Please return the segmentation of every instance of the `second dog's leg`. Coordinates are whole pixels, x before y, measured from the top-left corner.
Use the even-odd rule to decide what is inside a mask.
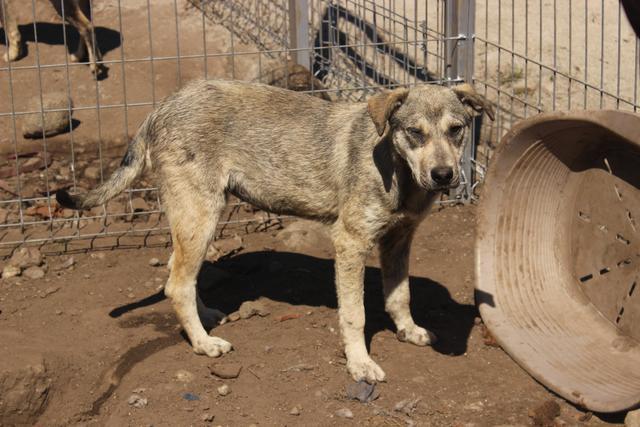
[[[21,35],[18,28],[17,22],[10,11],[6,0],[0,0],[0,21],[4,28],[7,41],[7,50],[3,56],[4,62],[10,62],[19,59],[23,53],[23,45]]]
[[[370,248],[369,242],[348,232],[341,225],[337,223],[333,236],[336,253],[335,270],[338,301],[339,321],[340,328],[345,347],[345,352],[347,359],[347,369],[355,381],[365,380],[370,382],[385,381],[385,372],[372,360],[367,351],[364,334],[365,317],[364,298],[364,281],[365,261]]]
[[[399,228],[388,232],[380,241],[380,259],[385,299],[385,308],[395,323],[397,330],[397,336],[399,340],[409,342],[421,346],[435,343],[436,335],[415,324],[410,311],[410,295],[408,270],[410,247],[414,229],[410,228]]]
[[[97,63],[102,60],[101,53],[96,41],[94,28],[88,16],[89,12],[88,1],[74,0],[75,1],[65,0],[64,18],[77,29],[80,35],[80,44],[77,50],[71,57],[72,61],[79,61],[88,53],[91,72],[98,78],[106,71],[106,67],[102,64]]]
[[[187,334],[196,353],[216,357],[228,352],[232,349],[232,344],[220,338],[208,336],[199,317],[198,308],[196,282],[198,273],[205,256],[207,248],[213,235],[219,214],[225,202],[223,193],[208,201],[206,197],[197,197],[193,194],[188,197],[180,197],[176,199],[166,201],[167,209],[171,225],[174,250],[172,257],[170,277],[165,288],[165,294],[171,299],[179,321]]]

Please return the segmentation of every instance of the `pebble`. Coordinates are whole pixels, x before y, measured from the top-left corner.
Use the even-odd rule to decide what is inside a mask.
[[[408,398],[397,402],[394,406],[394,411],[401,412],[408,416],[414,411],[418,404],[421,398]]]
[[[290,410],[289,414],[295,416],[299,416],[301,413],[301,407],[297,405]]]
[[[39,249],[34,247],[22,247],[15,251],[10,260],[9,264],[22,268],[27,268],[33,266],[40,266],[43,262],[43,257]]]
[[[30,108],[38,112],[26,116],[23,121],[22,131],[24,138],[39,138],[52,136],[66,131],[70,128],[71,112],[73,108],[73,101],[68,97],[66,93],[49,93],[42,97],[42,105],[39,99],[32,103]],[[43,110],[56,110],[42,113]]]
[[[161,261],[157,258],[154,257],[149,260],[149,265],[155,267],[160,266],[162,265]]]
[[[26,269],[22,272],[23,276],[25,276],[31,279],[40,279],[44,277],[45,273],[43,269],[39,267],[35,266],[31,266]]]
[[[100,168],[96,166],[90,166],[85,169],[84,174],[85,177],[91,179],[98,179],[100,176]]]
[[[213,422],[213,421],[215,417],[213,414],[208,413],[205,413],[201,416],[201,420],[205,422]]]
[[[70,269],[74,264],[75,266],[75,260],[73,256],[68,257],[63,263],[56,268],[56,270]]]
[[[533,425],[546,425],[553,424],[554,419],[560,415],[561,409],[559,405],[556,401],[550,399],[545,401],[535,408],[529,411],[529,415],[533,420]]]
[[[218,363],[208,366],[211,373],[219,378],[224,379],[234,379],[238,377],[242,368],[242,365],[237,363]]]
[[[231,391],[230,387],[226,384],[224,384],[217,388],[217,391],[220,396],[224,396],[228,395]]]
[[[351,410],[347,408],[341,408],[335,412],[336,417],[351,419],[353,418],[353,414]]]
[[[240,313],[237,311],[228,315],[227,318],[229,322],[234,322],[240,320]]]
[[[365,381],[362,380],[357,382],[349,384],[346,388],[346,393],[348,398],[356,400],[365,403],[371,402],[379,397],[379,393],[376,389],[375,384],[369,384]]]
[[[270,313],[264,306],[260,301],[244,301],[241,305],[238,311],[241,319],[247,319],[257,314],[262,317],[269,315]]]
[[[182,398],[188,401],[195,401],[200,400],[200,397],[198,395],[188,392],[184,393],[183,392]]]
[[[127,403],[131,406],[137,408],[142,408],[148,405],[148,400],[140,395],[136,393],[134,393],[128,398]]]
[[[56,292],[61,288],[57,286],[49,286],[51,287],[47,287],[40,296],[42,297],[40,298],[45,298],[50,295]]]
[[[19,276],[21,273],[21,269],[20,267],[9,264],[5,265],[2,271],[2,278],[5,278],[3,279]]]
[[[194,374],[186,370],[179,370],[175,373],[174,377],[177,381],[187,383],[191,382],[195,378]]]

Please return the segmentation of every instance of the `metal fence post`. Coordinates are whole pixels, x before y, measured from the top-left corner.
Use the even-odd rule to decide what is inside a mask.
[[[293,61],[307,68],[310,68],[309,35],[309,7],[308,0],[289,0],[289,39],[290,49],[294,51],[291,54]]]
[[[448,85],[463,81],[472,82],[474,69],[475,5],[475,0],[445,0],[445,74]],[[471,201],[475,178],[474,173],[474,163],[476,155],[476,144],[473,135],[478,129],[474,126],[465,146],[461,168],[463,176],[463,182],[456,192],[456,197],[467,203]]]

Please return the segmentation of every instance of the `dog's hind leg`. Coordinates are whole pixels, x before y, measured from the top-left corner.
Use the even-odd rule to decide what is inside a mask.
[[[3,56],[4,62],[10,62],[18,59],[24,54],[24,48],[20,31],[19,31],[17,23],[12,13],[9,9],[7,0],[0,0],[0,21],[4,27],[7,45],[7,50]]]
[[[396,325],[398,339],[421,346],[435,343],[436,339],[435,334],[415,324],[410,311],[409,264],[409,253],[414,230],[413,226],[398,227],[386,233],[380,241],[379,249],[385,300],[385,308]]]
[[[165,192],[164,199],[171,228],[174,250],[171,261],[171,273],[165,289],[165,294],[171,299],[179,321],[187,334],[196,353],[216,357],[228,352],[232,349],[232,345],[223,339],[209,336],[203,326],[199,316],[198,306],[203,310],[204,304],[198,302],[196,283],[199,270],[206,254],[207,248],[213,236],[218,219],[225,204],[225,196],[222,190],[218,193],[210,196],[194,191],[187,191]]]
[[[90,19],[90,8],[88,0],[64,0],[64,18],[79,31],[80,38],[79,45],[76,51],[71,56],[72,62],[80,62],[88,53],[90,68],[95,77],[99,78],[106,74],[107,70],[103,64],[98,63],[102,58],[101,52],[96,40],[94,27]]]

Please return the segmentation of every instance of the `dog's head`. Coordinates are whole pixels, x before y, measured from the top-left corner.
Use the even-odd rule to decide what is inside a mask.
[[[455,187],[460,183],[459,163],[463,152],[463,147],[473,116],[481,114],[483,110],[493,121],[494,115],[491,105],[467,83],[450,88],[432,85],[419,86],[410,90],[404,88],[385,92],[372,96],[368,102],[368,111],[380,136],[387,132],[397,153],[406,161],[417,184],[427,190],[442,190]]]

